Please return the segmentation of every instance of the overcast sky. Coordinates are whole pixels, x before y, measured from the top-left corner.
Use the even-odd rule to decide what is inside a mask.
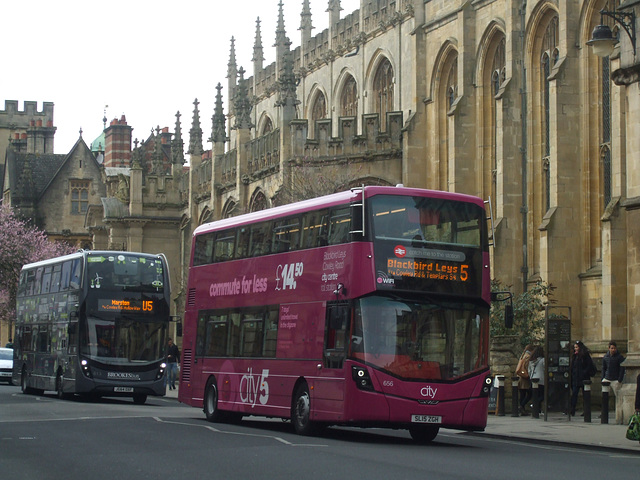
[[[124,114],[133,131],[133,138],[147,139],[152,128],[167,126],[174,132],[176,111],[180,111],[183,137],[187,146],[194,99],[198,98],[204,142],[209,138],[217,83],[223,84],[223,106],[226,113],[228,106],[226,75],[231,36],[235,37],[237,64],[252,74],[252,58],[257,16],[260,20],[266,66],[275,60],[275,34],[280,0],[118,0],[54,0],[2,1],[0,24],[0,43],[4,51],[0,79],[0,109],[4,110],[4,100],[18,100],[21,111],[24,101],[37,101],[39,111],[45,101],[54,102],[55,153],[66,154],[77,141],[81,127],[84,141],[89,145],[102,131],[105,105],[108,122]],[[282,0],[284,5],[285,28],[294,48],[300,45],[300,16],[303,0]],[[314,34],[318,34],[328,26],[327,0],[310,0]],[[341,0],[341,18],[359,8],[361,0]]]

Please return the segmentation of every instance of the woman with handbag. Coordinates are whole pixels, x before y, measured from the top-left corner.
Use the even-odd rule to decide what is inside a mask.
[[[584,381],[589,380],[595,375],[597,371],[594,363],[591,357],[589,349],[580,341],[576,341],[573,347],[574,349],[571,364],[571,385],[572,389],[571,404],[571,409],[570,414],[574,417],[579,393],[581,389],[584,389]]]
[[[525,407],[532,397],[531,386],[528,369],[529,362],[533,349],[533,345],[527,345],[520,358],[516,368],[516,376],[518,376],[518,389],[519,395],[520,415],[528,415]]]

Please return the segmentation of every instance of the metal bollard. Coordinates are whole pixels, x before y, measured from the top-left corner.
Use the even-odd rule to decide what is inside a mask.
[[[540,379],[536,378],[531,379],[532,387],[532,399],[533,403],[532,414],[532,418],[539,418],[540,405],[539,396],[539,383]]]
[[[602,380],[602,403],[601,420],[601,424],[608,424],[609,416],[609,402],[610,382],[607,380]]]
[[[518,388],[519,376],[512,376],[512,412],[511,417],[519,417],[519,402],[518,395],[519,393]]]
[[[584,420],[585,423],[591,423],[591,380],[584,380],[583,402]]]
[[[505,416],[505,406],[504,389],[505,379],[504,375],[497,375],[496,378],[498,385],[498,416]]]

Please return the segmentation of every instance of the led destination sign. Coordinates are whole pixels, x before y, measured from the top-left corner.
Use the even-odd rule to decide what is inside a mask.
[[[427,279],[457,282],[466,282],[469,278],[469,264],[463,264],[451,265],[450,262],[430,261],[415,259],[399,259],[389,258],[387,261],[387,271],[390,275],[398,277],[413,277]]]
[[[98,307],[99,311],[120,312],[147,313],[153,313],[154,307],[154,300],[133,300],[111,299],[100,299],[98,302]]]
[[[479,249],[459,246],[432,248],[421,248],[416,246],[378,242],[376,246],[376,289],[381,290],[387,290],[421,292],[428,292],[476,297],[482,295],[482,284],[480,276],[482,272],[482,253]]]

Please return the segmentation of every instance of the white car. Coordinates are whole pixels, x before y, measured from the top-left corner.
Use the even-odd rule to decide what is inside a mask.
[[[0,348],[0,381],[7,381],[11,386],[12,382],[13,356],[13,349],[9,348]]]

